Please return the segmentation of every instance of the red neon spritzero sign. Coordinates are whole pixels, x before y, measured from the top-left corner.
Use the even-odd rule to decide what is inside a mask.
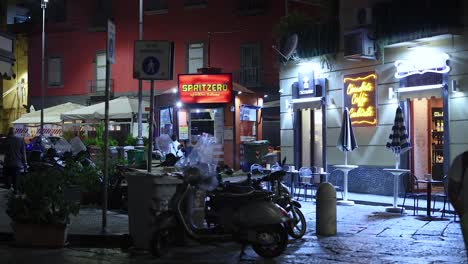
[[[232,86],[232,74],[187,74],[187,75],[178,75],[178,88],[180,100],[183,103],[227,103],[231,102]]]

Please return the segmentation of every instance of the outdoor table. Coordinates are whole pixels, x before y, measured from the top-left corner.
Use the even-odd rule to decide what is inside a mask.
[[[391,172],[394,178],[393,198],[393,206],[391,207],[387,207],[386,210],[387,212],[398,213],[404,212],[404,208],[400,207],[397,206],[398,192],[399,180],[400,176],[404,174],[405,173],[410,172],[410,170],[404,169],[382,169],[385,171]]]
[[[320,181],[319,181],[320,183],[327,182],[328,182],[328,174],[330,173],[324,172],[317,172],[312,174],[315,176],[313,177],[318,176],[320,177]]]
[[[334,165],[334,167],[342,171],[343,171],[344,175],[343,180],[343,200],[337,201],[337,204],[346,205],[354,205],[354,202],[348,200],[348,172],[359,167],[356,165]]]
[[[297,174],[298,176],[299,172],[298,170],[288,170],[290,171],[286,171],[291,174],[290,181],[290,193],[291,197],[294,197],[295,190],[295,186],[296,176]]]
[[[431,218],[431,190],[432,184],[437,183],[443,183],[443,181],[437,180],[433,180],[432,178],[427,177],[429,175],[426,175],[427,179],[423,180],[417,180],[417,183],[425,183],[427,184],[426,191],[427,199],[426,218],[424,218],[430,220]]]

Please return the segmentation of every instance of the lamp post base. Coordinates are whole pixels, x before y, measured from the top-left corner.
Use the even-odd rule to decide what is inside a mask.
[[[401,207],[386,207],[385,210],[386,212],[395,213],[404,213],[405,211],[405,209]]]
[[[338,205],[342,205],[351,206],[355,205],[354,201],[346,200],[338,200],[337,203]]]

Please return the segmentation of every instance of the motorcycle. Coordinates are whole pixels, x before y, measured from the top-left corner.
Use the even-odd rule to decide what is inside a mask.
[[[205,184],[199,168],[190,167],[184,170],[182,178],[184,182],[177,190],[170,204],[169,210],[158,215],[155,219],[156,225],[154,229],[150,245],[153,255],[158,256],[164,253],[166,247],[173,243],[177,234],[181,230],[192,239],[201,242],[220,242],[235,241],[242,244],[241,255],[246,245],[251,244],[255,252],[262,257],[271,258],[278,256],[285,251],[288,241],[286,226],[290,220],[286,211],[271,201],[271,192],[255,190],[251,187],[242,187],[225,183],[209,194],[211,205],[209,212],[211,218],[215,219],[217,226],[200,228],[193,225],[190,216],[184,211],[186,199],[193,194],[192,190]]]

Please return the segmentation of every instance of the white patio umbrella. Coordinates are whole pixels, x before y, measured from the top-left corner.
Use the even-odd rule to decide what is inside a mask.
[[[386,148],[393,152],[395,156],[396,165],[395,169],[399,169],[399,162],[401,154],[407,151],[411,148],[411,144],[408,140],[408,135],[406,127],[404,121],[402,110],[399,105],[397,109],[395,115],[394,124],[392,128],[392,132],[389,136],[390,141],[386,144]]]
[[[351,152],[358,147],[354,134],[353,129],[349,115],[349,111],[347,107],[346,107],[343,112],[343,116],[341,130],[340,135],[338,139],[337,145],[336,145],[339,150],[345,152],[345,165],[348,165],[347,160],[347,156],[348,152]]]

